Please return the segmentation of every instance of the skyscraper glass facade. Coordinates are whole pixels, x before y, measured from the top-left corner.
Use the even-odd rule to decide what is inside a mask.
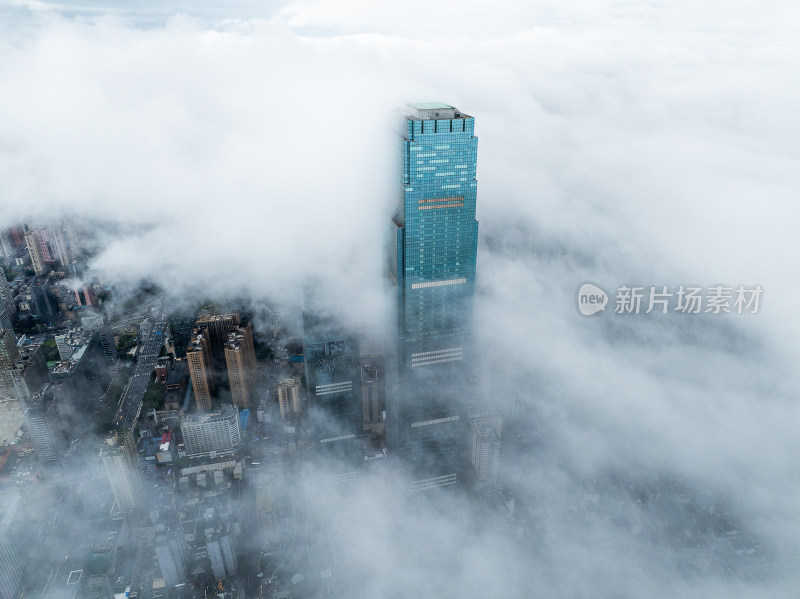
[[[397,292],[397,332],[394,356],[397,373],[396,389],[389,401],[389,445],[425,477],[423,485],[453,484],[464,422],[462,394],[458,390],[465,382],[465,364],[468,351],[476,269],[478,223],[476,219],[476,173],[477,139],[474,135],[474,119],[451,106],[436,103],[410,105],[402,136],[402,190],[393,221],[389,271]]]
[[[363,460],[363,451],[361,447],[362,419],[360,377],[360,368],[358,360],[358,341],[318,310],[312,312],[313,302],[307,297],[308,308],[304,314],[304,339],[303,343],[308,406],[307,418],[310,423],[317,454],[321,458],[332,458],[346,469],[351,469]]]
[[[405,135],[402,140],[403,179],[402,202],[395,215],[395,245],[391,270],[398,292],[398,328],[402,369],[458,360],[464,355],[458,338],[469,332],[469,321],[474,290],[478,224],[476,217],[476,173],[477,139],[474,135],[474,119],[444,104],[418,104],[411,106],[412,114],[405,121]]]

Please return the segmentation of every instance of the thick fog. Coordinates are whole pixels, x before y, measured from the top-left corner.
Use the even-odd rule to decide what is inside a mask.
[[[398,186],[398,120],[406,101],[442,101],[474,117],[478,143],[478,246],[474,390],[505,415],[500,480],[517,498],[515,518],[467,494],[409,495],[401,473],[375,470],[341,495],[309,470],[303,477],[309,526],[340,528],[331,550],[341,566],[363,582],[362,597],[790,597],[796,595],[800,488],[796,363],[800,320],[796,315],[800,170],[799,10],[790,3],[632,2],[400,3],[384,6],[358,1],[300,1],[258,6],[238,1],[225,10],[207,3],[150,3],[137,7],[99,1],[82,3],[11,2],[0,5],[0,227],[64,216],[93,224],[97,252],[90,266],[110,285],[129,291],[145,279],[157,283],[172,298],[245,298],[292,314],[302,307],[302,285],[314,279],[334,310],[351,326],[379,330],[391,317],[382,254]],[[717,285],[763,287],[758,314],[615,314],[615,294],[619,286]],[[577,290],[588,281],[609,293],[607,310],[589,318],[578,313]]]

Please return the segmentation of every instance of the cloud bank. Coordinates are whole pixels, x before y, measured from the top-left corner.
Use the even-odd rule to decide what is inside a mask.
[[[517,490],[530,522],[521,533],[489,518],[485,529],[470,531],[469,506],[445,513],[379,487],[364,487],[350,505],[353,513],[370,515],[353,532],[352,563],[402,564],[388,580],[369,574],[387,596],[436,595],[451,582],[462,596],[789,596],[798,581],[790,566],[797,557],[797,422],[796,282],[798,158],[797,10],[787,2],[768,11],[753,3],[606,3],[408,4],[377,9],[372,3],[335,1],[275,4],[266,13],[244,2],[223,16],[208,6],[161,5],[135,14],[113,5],[5,4],[0,65],[0,211],[3,226],[65,213],[97,222],[106,246],[93,263],[112,283],[150,278],[175,293],[244,294],[292,304],[308,276],[320,281],[344,313],[373,325],[386,316],[381,280],[383,240],[398,184],[395,167],[397,109],[409,100],[449,101],[477,119],[480,234],[477,319],[485,397],[507,409],[503,479]],[[587,279],[601,285],[760,284],[766,289],[760,315],[581,318],[575,308],[575,289]],[[409,549],[411,531],[431,530],[462,551],[434,572]],[[406,519],[409,527],[376,539],[374,526],[390,513]]]

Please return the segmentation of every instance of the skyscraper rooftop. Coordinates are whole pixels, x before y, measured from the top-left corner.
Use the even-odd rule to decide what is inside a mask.
[[[432,120],[472,118],[462,113],[454,107],[443,103],[433,102],[428,103],[416,103],[408,104],[408,118],[415,120]]]

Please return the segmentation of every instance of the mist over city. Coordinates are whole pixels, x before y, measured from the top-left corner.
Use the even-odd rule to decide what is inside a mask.
[[[353,0],[212,3],[0,0],[0,525],[0,599],[454,597],[795,597],[798,586],[800,473],[798,423],[798,221],[798,9],[790,3],[503,2],[370,4]]]

